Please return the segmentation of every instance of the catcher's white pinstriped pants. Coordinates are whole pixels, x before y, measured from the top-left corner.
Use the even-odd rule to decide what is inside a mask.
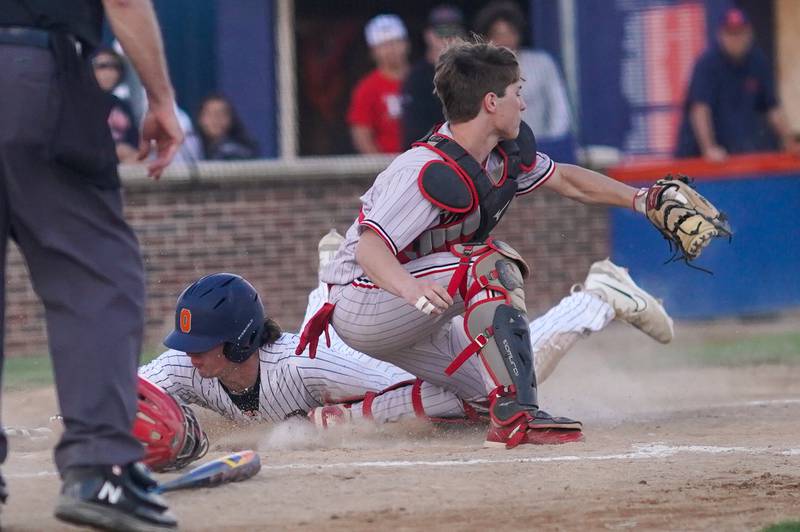
[[[337,333],[350,347],[397,366],[424,380],[422,391],[422,401],[427,415],[441,417],[464,415],[461,400],[473,403],[484,401],[494,385],[477,356],[471,357],[449,378],[443,371],[469,343],[463,328],[464,301],[456,294],[453,305],[441,316],[425,315],[402,299],[376,287],[365,279],[358,279],[349,285],[332,287],[330,298],[336,305],[332,323]],[[598,296],[580,291],[565,298],[545,315],[530,323],[530,332],[539,383],[547,378],[561,357],[581,335],[602,330],[614,317],[614,310]],[[455,257],[449,253],[436,253],[403,265],[413,275],[426,278],[447,286],[456,266]],[[412,412],[410,386],[386,393],[376,398],[372,405],[373,416],[377,421],[398,419]],[[353,407],[354,414],[359,416],[360,408]]]

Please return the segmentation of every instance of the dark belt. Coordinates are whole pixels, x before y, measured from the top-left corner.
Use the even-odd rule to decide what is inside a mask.
[[[50,35],[48,31],[40,29],[25,27],[6,26],[0,28],[0,44],[4,44],[24,46],[29,46],[41,48],[49,48],[50,40]]]

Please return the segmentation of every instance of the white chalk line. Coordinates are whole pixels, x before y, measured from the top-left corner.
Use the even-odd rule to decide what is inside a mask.
[[[431,467],[456,467],[519,463],[534,463],[623,460],[658,459],[671,457],[681,453],[696,454],[741,454],[785,456],[793,456],[800,455],[800,448],[778,449],[766,447],[737,447],[682,445],[673,446],[661,443],[651,443],[640,445],[634,445],[634,450],[626,453],[599,455],[569,455],[538,457],[520,457],[432,461],[420,460],[374,461],[311,464],[307,463],[262,466],[262,469],[273,470],[300,469],[384,468],[400,468],[426,466]],[[510,449],[509,454],[516,452]]]
[[[632,452],[598,455],[567,455],[538,457],[521,457],[451,460],[409,460],[365,461],[330,463],[303,463],[261,466],[265,470],[368,468],[401,468],[425,466],[432,467],[456,467],[519,463],[536,463],[625,460],[659,459],[671,457],[680,454],[738,454],[788,456],[800,456],[800,448],[779,449],[768,447],[718,446],[688,445],[670,445],[659,442],[644,444],[634,444]],[[24,479],[53,476],[57,474],[54,470],[26,473],[12,473],[4,476],[8,478]],[[519,451],[510,450],[509,455]]]
[[[711,404],[699,406],[692,410],[704,410],[718,408],[732,408],[754,406],[788,405],[793,404],[800,404],[800,398],[785,398],[783,399],[755,400]],[[7,437],[25,439],[34,441],[41,440],[46,440],[54,435],[54,430],[49,427],[37,427],[33,428],[27,427],[4,426],[3,429]],[[663,413],[674,413],[674,411],[664,411]]]
[[[517,463],[541,463],[556,462],[654,459],[670,457],[680,453],[701,454],[764,454],[778,456],[800,456],[800,448],[777,449],[770,447],[735,447],[683,445],[673,446],[658,442],[645,444],[633,445],[634,450],[626,453],[602,455],[569,455],[542,457],[521,457],[502,459],[484,459],[421,461],[374,461],[315,464],[308,463],[273,465],[261,466],[266,470],[309,469],[337,469],[358,467],[363,468],[398,468],[423,466],[440,467],[458,467],[478,465]],[[790,398],[786,399],[759,400],[711,405],[705,408],[778,405],[783,404],[800,404],[800,398]],[[4,474],[6,478],[24,479],[55,476],[59,473],[55,471],[40,471],[38,472]],[[516,452],[512,450],[508,453]]]
[[[724,403],[716,405],[711,405],[710,408],[738,407],[745,406],[764,406],[788,404],[800,404],[800,398],[790,398],[786,399],[756,400],[741,402],[736,402]]]
[[[20,473],[4,473],[3,478],[21,479],[25,479],[45,477],[56,476],[59,474],[54,471],[38,471],[40,472]]]

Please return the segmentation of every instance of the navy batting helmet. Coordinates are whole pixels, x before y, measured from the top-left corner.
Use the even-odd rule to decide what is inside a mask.
[[[183,291],[178,300],[175,317],[175,330],[165,338],[164,343],[169,348],[190,353],[202,353],[224,343],[223,352],[228,360],[237,363],[243,362],[259,347],[265,320],[264,309],[257,292],[251,284],[240,276],[228,273],[216,273],[201,278]]]

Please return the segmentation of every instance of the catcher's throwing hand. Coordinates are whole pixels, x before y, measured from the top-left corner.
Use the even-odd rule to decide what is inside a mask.
[[[670,243],[676,245],[678,257],[688,261],[696,259],[710,242],[713,237],[724,236],[732,237],[732,232],[725,214],[721,212],[691,186],[691,179],[682,175],[675,176],[667,175],[642,192],[645,196],[644,210],[647,217]]]
[[[441,314],[454,303],[452,298],[448,293],[446,288],[440,285],[430,281],[412,278],[414,282],[403,296],[405,300],[422,312],[426,314]]]

